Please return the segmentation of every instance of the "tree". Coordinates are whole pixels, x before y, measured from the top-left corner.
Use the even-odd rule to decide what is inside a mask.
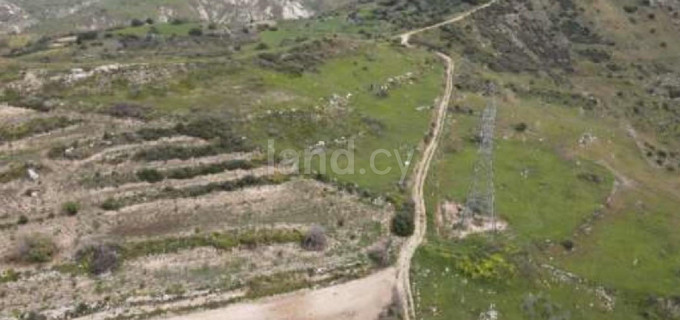
[[[396,213],[392,221],[392,232],[396,235],[402,237],[406,237],[411,236],[414,232],[415,227],[414,224],[414,206],[411,202],[402,206]]]
[[[153,169],[144,169],[137,171],[136,175],[140,180],[151,183],[161,182],[164,178],[163,174],[158,171],[159,170]]]
[[[79,250],[76,254],[76,260],[90,273],[94,275],[98,275],[115,270],[119,265],[120,259],[119,250],[120,252],[120,247],[116,245],[103,243],[105,244],[96,244],[87,246]]]
[[[516,131],[521,133],[526,131],[528,129],[528,125],[526,123],[522,122],[513,126],[515,130]]]
[[[98,32],[96,31],[88,31],[86,32],[78,33],[76,42],[79,44],[80,44],[85,41],[93,40],[97,39],[98,35]]]
[[[313,225],[310,229],[305,236],[302,243],[302,247],[306,250],[313,251],[322,251],[326,248],[327,242],[324,228],[317,225]]]
[[[131,26],[133,27],[137,27],[141,26],[145,24],[145,22],[139,19],[136,18],[131,20]]]

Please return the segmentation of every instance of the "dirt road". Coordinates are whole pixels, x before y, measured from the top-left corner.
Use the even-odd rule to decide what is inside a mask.
[[[254,302],[239,303],[220,309],[211,310],[173,317],[168,319],[175,320],[278,320],[357,320],[376,319],[385,306],[391,302],[396,272],[395,268],[389,268],[365,278],[334,286],[317,290],[307,290],[284,295],[267,298]]]
[[[404,319],[416,319],[415,304],[411,288],[410,275],[411,261],[415,252],[422,242],[426,234],[427,221],[426,208],[424,197],[424,185],[426,181],[431,163],[437,149],[446,117],[446,112],[449,105],[453,89],[453,74],[455,66],[451,57],[441,52],[436,53],[447,64],[446,77],[446,87],[437,109],[431,138],[427,144],[420,160],[415,169],[412,198],[415,204],[414,233],[408,240],[401,250],[397,264],[397,290],[403,307]],[[415,34],[460,21],[474,13],[491,5],[498,0],[493,0],[485,4],[474,8],[453,18],[443,22],[419,29],[410,31],[400,35],[402,46],[411,47],[410,37]]]
[[[453,88],[453,77],[454,63],[450,57],[442,53],[437,53],[439,57],[445,61],[447,66],[446,75],[446,87],[436,112],[436,116],[432,130],[432,137],[427,144],[420,160],[415,169],[412,198],[415,203],[415,214],[414,221],[415,229],[414,233],[407,241],[401,249],[397,264],[397,291],[401,297],[404,308],[405,319],[415,318],[414,300],[410,286],[410,269],[412,257],[424,238],[426,233],[426,209],[423,192],[430,165],[436,153],[445,119]]]
[[[488,2],[463,13],[448,20],[429,26],[414,30],[409,31],[400,35],[399,37],[401,40],[401,44],[408,47],[412,47],[409,41],[411,36],[415,34],[434,29],[439,27],[457,22],[462,20],[468,17],[478,11],[487,8],[499,0],[492,0]]]

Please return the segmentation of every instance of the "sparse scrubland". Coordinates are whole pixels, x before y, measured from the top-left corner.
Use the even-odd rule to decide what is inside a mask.
[[[57,35],[43,28],[65,28],[60,22],[48,19],[19,34],[0,35],[0,255],[0,318],[74,318],[90,315],[102,319],[142,319],[220,307],[233,302],[356,279],[392,265],[404,239],[415,232],[409,168],[403,182],[400,167],[417,163],[423,146],[432,136],[432,111],[442,93],[444,66],[431,51],[442,51],[455,61],[454,90],[441,140],[426,183],[427,237],[413,259],[411,274],[417,319],[513,319],[680,319],[680,248],[678,206],[680,202],[680,74],[677,6],[668,1],[501,0],[461,21],[413,35],[410,49],[399,45],[394,34],[440,22],[483,1],[350,1],[308,19],[224,24],[179,17],[163,21],[126,12],[122,20],[93,31],[69,30]],[[494,155],[496,210],[509,229],[457,239],[452,236],[455,222],[446,209],[465,202],[473,179],[481,111],[491,100],[486,92],[488,82],[496,85],[497,114]],[[354,173],[330,172],[332,150],[354,148]],[[293,164],[281,150],[315,151],[311,160]],[[397,299],[380,316],[388,320],[402,316],[401,300]],[[370,159],[376,149],[387,149],[391,155]],[[372,159],[376,168],[393,168],[385,175],[369,169]],[[350,164],[341,157],[340,168]]]

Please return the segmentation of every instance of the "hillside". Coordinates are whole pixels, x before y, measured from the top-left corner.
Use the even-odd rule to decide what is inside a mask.
[[[241,0],[237,1],[221,0],[193,0],[187,1],[165,0],[140,1],[122,0],[61,0],[53,1],[31,0],[1,0],[0,5],[0,32],[34,31],[40,33],[61,33],[101,29],[129,25],[133,19],[145,20],[150,19],[160,22],[169,22],[176,19],[224,24],[240,24],[257,21],[305,18],[343,4],[343,1],[311,0]]]
[[[366,0],[358,1],[98,0],[0,0],[0,19],[7,34],[0,35],[0,255],[0,319],[218,319],[244,315],[252,318],[331,319],[571,319],[680,320],[680,213],[680,4],[671,0]]]

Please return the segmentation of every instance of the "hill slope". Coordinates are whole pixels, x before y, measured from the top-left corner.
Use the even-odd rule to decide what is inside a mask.
[[[191,0],[187,1],[167,0],[136,1],[124,0],[0,0],[0,32],[21,32],[29,29],[44,32],[62,32],[76,30],[93,30],[129,24],[132,19],[145,19],[150,18],[156,21],[165,22],[175,19],[221,23],[240,23],[254,21],[278,19],[293,19],[309,17],[315,13],[346,3],[346,1],[310,0]]]

